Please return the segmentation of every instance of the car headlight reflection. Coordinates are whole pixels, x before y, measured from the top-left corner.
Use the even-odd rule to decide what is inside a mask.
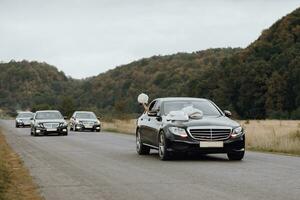
[[[61,125],[59,126],[63,127],[68,126],[68,123],[66,122],[64,122],[59,124]]]
[[[185,129],[177,127],[169,127],[169,131],[173,133],[175,135],[183,137],[187,137],[188,136],[185,130]]]
[[[242,127],[238,127],[234,129],[233,130],[231,136],[233,137],[237,137],[243,134],[243,128]]]
[[[37,126],[39,128],[43,128],[44,127],[43,123],[38,123]]]

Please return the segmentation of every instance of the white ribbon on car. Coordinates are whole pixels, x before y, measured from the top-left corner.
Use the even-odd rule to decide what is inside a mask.
[[[166,117],[167,120],[174,121],[188,121],[190,119],[201,119],[203,116],[203,112],[201,110],[194,108],[191,104],[191,106],[184,107],[184,108],[178,111],[171,111]]]

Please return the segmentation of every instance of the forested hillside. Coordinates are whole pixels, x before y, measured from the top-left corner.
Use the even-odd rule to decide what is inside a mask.
[[[300,118],[300,9],[297,10],[278,21],[268,29],[264,31],[260,37],[248,47],[234,56],[223,60],[217,74],[219,74],[218,83],[211,95],[220,105],[231,108],[244,118],[286,118],[290,117],[295,118]],[[201,95],[201,91],[194,87],[196,97]]]
[[[68,97],[75,81],[66,77],[64,73],[59,71],[54,67],[45,63],[23,61],[19,62],[12,61],[8,63],[0,63],[0,108],[12,112],[16,110],[28,109],[32,110],[41,109],[60,109],[69,106],[72,100]]]
[[[81,96],[81,105],[95,105],[107,112],[112,111],[116,113],[126,113],[137,112],[141,109],[137,104],[137,97],[139,93],[144,92],[148,94],[152,98],[168,96],[188,96],[190,93],[189,83],[191,79],[195,79],[198,74],[206,74],[210,76],[209,72],[219,65],[224,58],[231,56],[241,49],[210,49],[189,54],[187,53],[180,53],[168,56],[156,56],[130,63],[130,64],[118,67],[89,80],[86,84]]]
[[[181,53],[165,56],[154,56],[150,58],[146,58],[121,66],[85,80],[76,80],[66,77],[63,72],[58,72],[56,68],[43,63],[31,62],[12,62],[0,64],[0,108],[22,109],[31,108],[36,109],[45,107],[61,109],[65,114],[69,114],[73,109],[90,109],[103,113],[112,113],[118,115],[125,113],[138,113],[140,108],[136,101],[137,95],[142,92],[148,93],[151,98],[170,96],[189,96],[210,98],[223,108],[232,110],[236,117],[245,118],[300,118],[300,8],[276,22],[268,29],[263,31],[260,37],[245,49],[234,49],[230,48],[218,49],[212,49],[191,53]]]

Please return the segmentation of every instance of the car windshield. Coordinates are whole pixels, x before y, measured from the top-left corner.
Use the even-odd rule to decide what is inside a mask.
[[[76,113],[75,117],[81,119],[96,119],[96,117],[94,113]]]
[[[211,102],[204,100],[181,100],[177,101],[167,101],[164,103],[163,110],[165,115],[169,114],[172,111],[177,111],[181,110],[186,107],[191,106],[202,111],[204,116],[220,116],[221,114],[218,110]]]
[[[18,118],[29,118],[33,117],[33,114],[31,113],[19,113],[17,117]]]
[[[38,119],[63,119],[63,116],[58,112],[37,112],[35,118]]]

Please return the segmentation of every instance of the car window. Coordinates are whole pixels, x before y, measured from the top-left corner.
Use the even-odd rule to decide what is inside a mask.
[[[160,103],[161,102],[157,101],[156,102],[152,109],[153,111],[157,111],[160,110]]]
[[[156,102],[157,101],[152,101],[149,106],[149,111],[154,111],[155,106],[154,108],[154,106]]]
[[[75,118],[84,119],[96,119],[96,117],[94,113],[77,113],[75,116]]]
[[[33,117],[33,114],[31,113],[19,113],[17,117],[18,118],[29,118]]]
[[[172,111],[177,111],[181,110],[186,107],[191,106],[202,111],[204,116],[220,116],[221,114],[217,108],[210,102],[205,100],[181,100],[179,101],[170,101],[164,102],[164,114],[166,115]]]
[[[37,112],[35,116],[35,119],[63,119],[63,116],[58,112]]]

